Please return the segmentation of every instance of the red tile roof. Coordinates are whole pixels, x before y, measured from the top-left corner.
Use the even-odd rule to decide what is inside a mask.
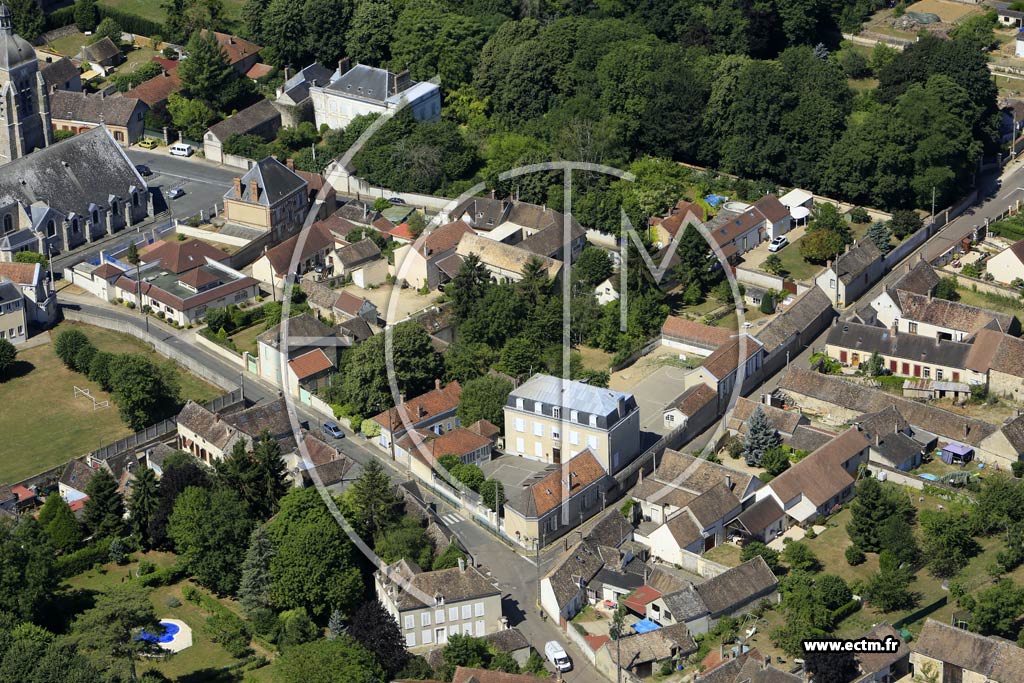
[[[639,614],[645,615],[647,605],[663,595],[661,592],[652,587],[647,585],[643,585],[627,597],[622,600],[622,604],[628,608]]]
[[[415,237],[412,233],[408,223],[402,222],[388,233],[394,238],[411,241],[415,239]]]
[[[188,285],[198,290],[216,282],[219,282],[220,278],[216,275],[203,268],[196,268],[180,275],[179,280],[182,284]]]
[[[105,279],[116,275],[120,275],[124,273],[124,271],[110,263],[104,263],[93,271],[93,276],[103,278]]]
[[[37,495],[23,485],[16,485],[11,487],[11,492],[16,495],[19,501],[20,502],[31,499],[36,497]]]
[[[376,415],[372,419],[385,429],[389,429],[389,412],[390,414],[390,425],[396,432],[402,430],[404,424],[403,419],[415,424],[448,411],[453,411],[457,408],[461,394],[461,385],[456,381],[451,382],[442,388],[438,380],[434,389],[421,395],[406,401],[399,406]]]
[[[668,316],[661,329],[662,336],[685,342],[689,342],[709,349],[713,349],[726,343],[735,335],[735,331],[727,328],[710,326],[683,318],[674,316]]]
[[[247,77],[254,80],[267,76],[273,71],[273,67],[270,65],[262,63],[258,63],[253,65],[246,74]]]
[[[455,249],[463,235],[474,232],[465,222],[458,220],[438,227],[429,233],[422,235],[417,242],[417,251],[425,256],[429,256]]]
[[[34,284],[37,269],[41,271],[40,264],[11,262],[2,262],[0,265],[0,278],[6,279],[18,284]]]
[[[318,348],[289,361],[289,366],[298,379],[302,380],[327,370],[335,366],[321,349]]]
[[[143,249],[139,259],[144,263],[149,263],[157,260],[161,260],[161,267],[176,274],[180,274],[206,264],[208,258],[216,262],[224,262],[229,260],[230,256],[226,253],[200,240],[191,240],[184,242],[162,240],[149,245]]]
[[[180,61],[175,59],[168,59],[160,57],[153,57],[152,61],[160,64],[163,69],[169,73],[174,72],[180,64]]]
[[[346,291],[341,291],[333,304],[333,308],[354,316],[358,315],[366,299],[355,295]]]
[[[320,251],[334,246],[338,241],[331,232],[329,218],[312,224],[306,233],[301,252],[298,254],[297,261],[301,262]],[[264,253],[277,276],[284,277],[289,271],[302,233],[298,233]],[[341,224],[335,223],[341,229],[345,228]]]
[[[702,365],[716,380],[722,380],[739,367],[740,347],[740,338],[736,337],[717,349],[703,361]],[[745,353],[744,362],[763,350],[762,345],[748,335],[745,340]]]
[[[555,469],[531,487],[537,515],[541,516],[561,505],[563,501],[563,479],[567,479],[571,482],[566,500],[607,475],[604,468],[588,448]]]
[[[217,41],[227,54],[229,62],[233,65],[261,51],[263,47],[242,38],[229,34],[218,32],[214,32]],[[204,29],[200,32],[205,37],[208,31]]]
[[[146,81],[124,93],[123,97],[140,99],[150,107],[154,107],[165,103],[170,95],[181,90],[183,84],[174,70],[160,74]]]

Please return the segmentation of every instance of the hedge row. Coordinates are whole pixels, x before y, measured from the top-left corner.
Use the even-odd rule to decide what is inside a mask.
[[[68,578],[89,570],[98,564],[103,564],[109,561],[111,538],[105,538],[69,554],[58,557],[55,566],[58,575],[64,578]]]
[[[115,20],[123,31],[144,36],[165,35],[165,29],[161,23],[101,4],[97,6],[100,20],[109,17]]]
[[[172,585],[185,578],[187,571],[177,563],[140,576],[136,579],[139,583],[148,588],[152,588]]]
[[[182,594],[185,599],[212,614],[207,620],[204,630],[214,642],[220,643],[231,656],[237,658],[245,656],[249,651],[249,643],[252,638],[252,633],[249,624],[206,592],[187,584],[182,590]]]
[[[74,14],[74,6],[70,5],[56,10],[46,15],[45,20],[45,30],[49,31],[64,27],[75,23]]]
[[[837,624],[856,612],[861,609],[862,605],[861,601],[852,598],[849,602],[833,610],[832,615],[832,623]]]

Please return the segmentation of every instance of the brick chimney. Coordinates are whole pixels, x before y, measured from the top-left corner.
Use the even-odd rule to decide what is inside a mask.
[[[240,199],[242,196],[242,191],[241,178],[236,176],[233,180],[234,194],[235,197]]]
[[[295,166],[294,164],[294,160],[293,158],[289,158],[287,159],[286,160],[286,164],[287,168],[294,171]]]
[[[350,70],[350,57],[344,57],[338,60],[338,74],[343,75]]]
[[[439,378],[435,378],[435,389],[437,390],[441,390],[441,381]]]
[[[410,72],[408,69],[404,69],[396,75],[396,92],[399,93],[403,92],[411,86],[412,81]]]
[[[250,181],[250,187],[249,191],[250,195],[250,201],[255,202],[259,197],[259,190],[257,182],[255,179]]]

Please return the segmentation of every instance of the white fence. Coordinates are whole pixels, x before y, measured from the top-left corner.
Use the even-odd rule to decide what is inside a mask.
[[[728,570],[729,567],[713,561],[692,552],[682,549],[681,552],[681,562],[680,566],[685,570],[698,575],[704,578],[712,578],[721,574]]]

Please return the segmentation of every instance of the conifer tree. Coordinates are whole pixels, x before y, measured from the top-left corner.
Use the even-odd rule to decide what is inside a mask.
[[[778,433],[768,420],[763,410],[758,406],[751,415],[747,422],[748,428],[744,443],[743,454],[749,466],[759,466],[764,453],[770,449],[781,445],[781,439]]]
[[[253,531],[250,537],[250,542],[241,569],[241,576],[238,593],[241,604],[248,614],[258,609],[271,607],[270,593],[272,580],[270,570],[271,559],[274,555],[274,544],[264,528],[260,526]]]
[[[110,472],[102,468],[95,472],[86,486],[85,492],[89,497],[84,506],[85,520],[85,526],[91,534],[97,537],[117,536],[123,528],[123,519],[125,510],[123,498],[117,489],[118,483]]]

